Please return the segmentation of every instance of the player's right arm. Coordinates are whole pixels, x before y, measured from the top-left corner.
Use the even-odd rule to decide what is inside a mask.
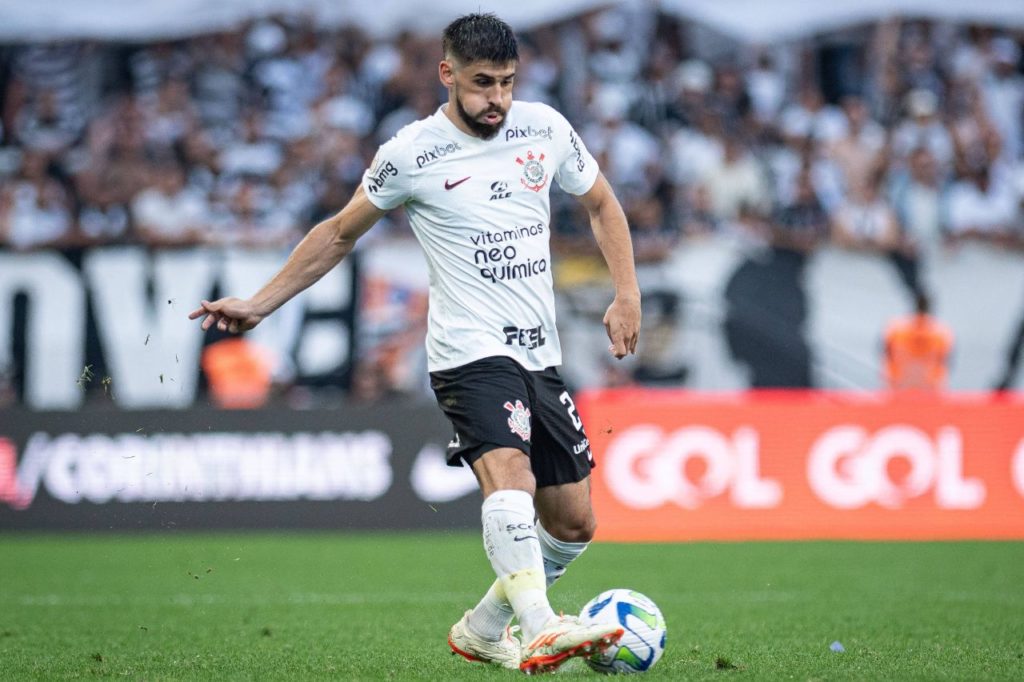
[[[360,184],[349,203],[340,212],[316,225],[294,249],[282,269],[254,295],[249,300],[230,297],[212,301],[202,301],[200,307],[190,313],[189,319],[205,317],[201,327],[205,330],[216,324],[219,330],[235,333],[249,330],[290,299],[316,282],[351,252],[357,240],[375,224],[386,212],[372,203]]]

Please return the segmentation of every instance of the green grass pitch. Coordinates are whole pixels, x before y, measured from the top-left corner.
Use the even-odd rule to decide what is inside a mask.
[[[486,590],[491,572],[476,534],[197,534],[76,536],[6,534],[0,537],[0,679],[279,680],[472,680],[520,678],[521,674],[467,663],[447,652],[446,629]],[[661,606],[669,626],[666,655],[646,678],[664,680],[1024,680],[1024,543],[806,543],[593,545],[550,594],[555,608],[573,613],[604,588],[628,587],[645,592]],[[575,661],[558,672],[559,677],[598,679],[587,667]],[[841,642],[846,652],[829,650],[833,641]]]

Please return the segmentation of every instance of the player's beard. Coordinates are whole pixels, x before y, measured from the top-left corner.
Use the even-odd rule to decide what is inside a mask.
[[[463,106],[456,90],[454,98],[457,112],[464,123],[479,137],[485,140],[493,139],[503,127],[507,119],[507,111],[497,105],[492,105],[483,111],[479,112],[476,117],[472,116]],[[496,124],[489,124],[477,119],[490,112],[498,112],[501,116],[501,120]]]

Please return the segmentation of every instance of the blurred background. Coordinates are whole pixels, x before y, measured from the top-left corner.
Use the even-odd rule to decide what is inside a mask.
[[[574,390],[669,388],[702,395],[762,389],[828,389],[879,397],[890,389],[975,395],[1024,387],[1018,364],[1024,339],[1024,10],[1017,1],[778,2],[673,0],[486,3],[346,3],[294,0],[196,2],[83,0],[63,8],[5,0],[0,7],[0,269],[0,499],[24,510],[31,489],[68,501],[374,499],[394,488],[386,458],[409,460],[420,500],[448,503],[474,489],[466,474],[453,484],[439,459],[447,434],[428,387],[424,350],[427,268],[400,209],[363,238],[351,259],[242,339],[203,332],[185,317],[203,298],[254,293],[309,228],[345,205],[378,146],[407,123],[431,114],[447,96],[436,79],[441,27],[463,11],[494,10],[518,30],[521,54],[515,97],[550,103],[566,115],[601,164],[629,216],[644,300],[644,334],[637,357],[611,362],[600,318],[611,297],[610,281],[579,205],[552,190],[552,244],[567,381]],[[180,457],[159,483],[142,485],[152,471],[109,464],[136,455],[156,464],[184,451],[206,474],[206,492],[189,491]],[[332,488],[301,462],[324,448],[373,479]],[[223,524],[246,525],[253,509],[215,506]],[[265,444],[230,438],[258,428],[281,430]],[[268,459],[248,470],[229,455],[256,450]],[[100,524],[55,507],[56,525]],[[322,441],[328,428],[348,429],[333,446]],[[212,424],[225,433],[200,441]],[[915,337],[907,317],[928,329]]]

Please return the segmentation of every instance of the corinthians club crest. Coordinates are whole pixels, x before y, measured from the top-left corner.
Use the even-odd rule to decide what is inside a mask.
[[[546,158],[542,152],[537,158],[532,151],[528,151],[525,162],[521,157],[516,157],[516,163],[523,166],[523,176],[520,180],[524,187],[535,192],[539,192],[547,183],[548,176],[541,162]]]
[[[525,442],[529,442],[531,435],[530,410],[524,406],[521,400],[516,400],[514,405],[509,401],[504,402],[504,408],[510,411],[511,415],[507,421],[511,431],[517,435]]]

